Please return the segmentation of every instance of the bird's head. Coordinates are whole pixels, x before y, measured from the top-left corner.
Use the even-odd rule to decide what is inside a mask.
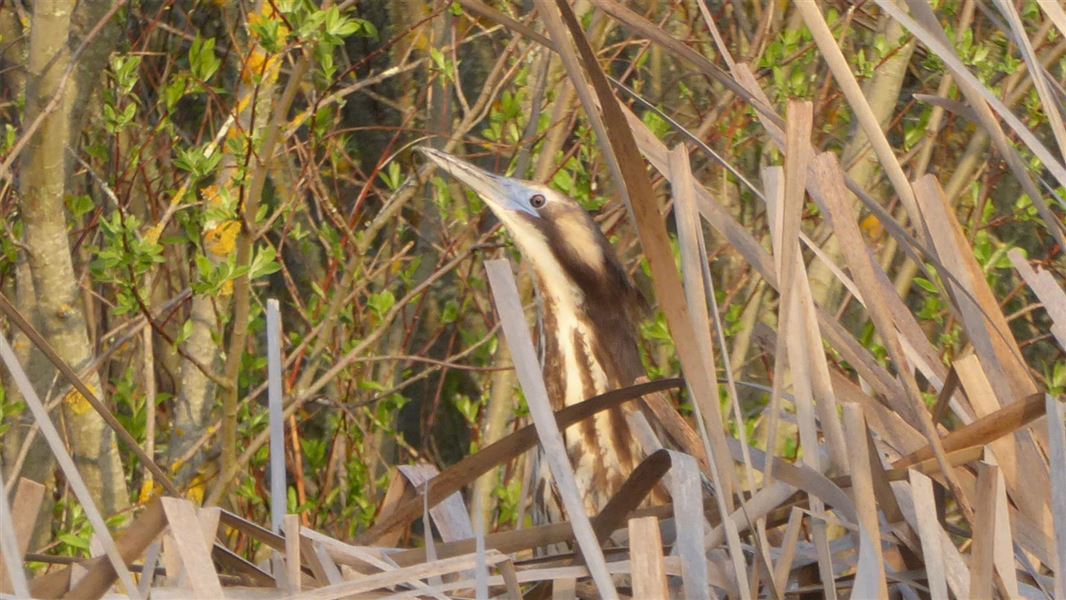
[[[419,148],[423,153],[441,168],[479,194],[509,232],[526,260],[531,262],[542,281],[550,287],[557,275],[562,274],[587,297],[605,295],[624,305],[634,298],[640,305],[642,300],[616,256],[611,245],[588,213],[574,200],[542,184],[493,174],[449,154],[430,148]]]

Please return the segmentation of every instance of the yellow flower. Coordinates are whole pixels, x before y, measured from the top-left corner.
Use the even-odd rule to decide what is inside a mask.
[[[245,62],[241,77],[245,83],[251,83],[257,80],[267,83],[272,83],[277,79],[280,65],[280,57],[277,55],[267,55],[261,48],[256,48],[250,54]]]
[[[235,112],[239,115],[243,114],[251,104],[254,94],[254,90],[247,92],[243,97],[238,99],[238,103]],[[238,130],[238,134],[233,134],[233,139],[240,139],[238,138],[240,123],[235,123],[231,131]]]
[[[235,122],[228,130],[226,133],[226,139],[230,141],[239,140],[243,139],[244,135],[243,131],[240,125]],[[247,105],[238,105],[238,112],[244,109]]]
[[[91,411],[92,406],[85,396],[74,387],[64,396],[64,402],[75,416],[81,416]],[[95,394],[95,390],[92,386],[89,386],[89,390]]]
[[[252,15],[253,18],[264,18],[276,20],[280,20],[279,15],[272,2],[264,2],[261,6],[261,13]]]
[[[218,186],[214,184],[205,187],[200,191],[201,197],[208,206],[217,206],[221,201],[221,197]]]
[[[274,9],[272,2],[264,2],[262,6],[262,13],[252,13],[248,19],[248,29],[254,36],[257,28],[255,27],[268,20],[277,22],[277,42],[280,44],[286,44],[290,30]]]
[[[206,482],[202,474],[198,473],[190,482],[189,486],[186,493],[186,497],[198,505],[202,504],[205,492]]]
[[[221,257],[229,255],[233,251],[236,239],[241,227],[239,220],[228,220],[209,230],[205,233],[204,246],[207,251],[213,255]]]
[[[152,226],[147,229],[144,235],[145,240],[153,244],[157,242],[161,234],[163,228],[161,223]]]
[[[879,241],[882,237],[884,233],[884,226],[876,216],[872,214],[870,214],[861,221],[860,227],[872,241]]]
[[[161,495],[163,490],[161,485],[150,479],[146,479],[142,484],[139,495],[138,503],[144,505],[151,501],[152,499]]]

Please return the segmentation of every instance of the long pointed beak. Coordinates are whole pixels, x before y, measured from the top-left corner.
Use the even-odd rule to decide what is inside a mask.
[[[425,147],[418,147],[417,149],[448,173],[468,186],[481,196],[498,216],[501,211],[520,212],[537,216],[530,209],[516,200],[516,195],[522,198],[521,183],[516,180],[490,173],[473,165],[466,161],[436,149]]]

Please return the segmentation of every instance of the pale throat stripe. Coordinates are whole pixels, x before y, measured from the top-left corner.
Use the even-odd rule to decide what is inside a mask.
[[[590,342],[594,337],[594,328],[580,308],[584,302],[584,294],[567,275],[543,236],[539,232],[521,226],[505,216],[501,216],[525,257],[535,257],[532,261],[540,287],[542,310],[554,317],[558,357],[545,357],[544,367],[553,362],[561,366],[564,376],[564,404],[568,406],[583,401],[589,397],[608,391],[608,377]],[[588,510],[595,511],[609,500],[613,490],[595,483],[595,473],[624,473],[614,439],[610,411],[604,411],[593,417],[595,443],[587,447],[581,423],[568,427],[563,433],[579,487],[585,495],[584,501]],[[584,232],[579,236],[575,230],[568,239],[572,244],[576,240],[581,247],[578,254],[582,260],[596,260],[592,248],[602,256],[602,252]],[[586,382],[590,382],[593,389],[586,389]],[[580,349],[575,344],[575,340],[580,340]],[[547,346],[542,338],[542,347]]]

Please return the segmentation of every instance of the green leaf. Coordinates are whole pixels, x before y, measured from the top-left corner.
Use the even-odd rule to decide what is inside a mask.
[[[86,551],[90,551],[90,542],[88,538],[80,537],[71,533],[61,533],[58,537],[59,541],[71,547]]]
[[[655,111],[648,110],[644,112],[641,119],[648,127],[657,138],[662,138],[670,132],[671,128],[669,124]]]
[[[90,196],[86,195],[76,195],[66,197],[66,202],[68,209],[73,217],[77,219],[83,216],[91,211],[95,208],[95,204]]]
[[[431,47],[429,51],[431,59],[439,71],[447,71],[447,64],[446,59],[441,51],[435,47]]]
[[[215,42],[214,38],[201,39],[198,35],[192,43],[189,53],[190,68],[194,76],[201,81],[206,82],[217,72],[222,62],[215,56]]]
[[[251,20],[249,24],[249,31],[258,41],[263,48],[269,53],[276,53],[281,52],[284,48],[280,31],[281,22],[274,18],[259,19]]]
[[[359,19],[362,33],[363,36],[374,40],[379,40],[379,33],[374,24],[370,21]]]
[[[395,305],[395,295],[389,290],[385,290],[375,294],[371,294],[368,299],[367,304],[371,309],[379,318],[383,318],[386,313]]]
[[[136,114],[137,108],[136,104],[130,103],[123,109],[121,113],[116,110],[116,107],[111,104],[105,104],[103,109],[105,120],[105,128],[112,133],[117,133],[123,130],[132,120]]]
[[[915,277],[914,280],[915,285],[932,294],[938,294],[939,291],[936,285],[927,279],[920,277]]]
[[[567,169],[558,169],[552,179],[553,186],[569,196],[575,196],[574,189],[574,182],[572,177]]]
[[[280,270],[281,266],[276,259],[276,250],[271,246],[267,245],[257,252],[250,265],[248,271],[250,279],[254,279],[274,273]]]
[[[181,345],[188,340],[192,332],[192,326],[193,324],[191,319],[187,319],[183,324],[179,333],[174,342],[174,346],[177,347]]]
[[[458,319],[459,311],[459,304],[453,299],[448,299],[441,313],[441,322],[444,324],[449,324],[454,322]]]
[[[206,154],[206,145],[202,148],[195,147],[187,149],[178,149],[178,156],[175,160],[175,165],[188,172],[196,178],[203,178],[212,173],[218,165],[222,157],[222,152],[214,152],[210,155]]]
[[[403,179],[400,166],[398,162],[393,161],[384,169],[379,172],[379,177],[391,191],[397,190],[403,182]]]
[[[128,94],[136,84],[138,80],[137,73],[141,60],[141,56],[131,55],[116,55],[111,62],[112,73],[119,91],[123,95]]]
[[[327,13],[326,24],[326,30],[328,34],[343,38],[352,35],[361,29],[361,24],[358,20],[345,17],[340,14],[339,8],[334,6],[329,9]]]
[[[166,84],[163,93],[164,103],[168,111],[172,111],[177,104],[186,94],[188,87],[188,80],[186,76],[178,75]]]

